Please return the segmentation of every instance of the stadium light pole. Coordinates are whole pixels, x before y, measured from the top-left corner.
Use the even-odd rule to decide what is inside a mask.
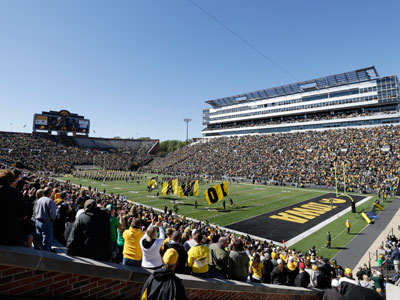
[[[192,119],[188,118],[185,118],[184,121],[184,123],[185,121],[187,126],[186,130],[187,128],[186,133],[186,141],[188,141],[188,125],[190,121],[191,123]]]

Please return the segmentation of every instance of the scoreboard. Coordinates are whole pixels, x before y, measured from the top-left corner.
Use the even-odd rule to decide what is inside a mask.
[[[67,110],[62,110],[58,112],[56,111],[43,112],[40,114],[35,114],[33,121],[33,131],[41,130],[46,131],[56,131],[62,133],[69,133],[67,132],[79,133],[88,135],[90,130],[90,121],[82,116],[68,112]]]

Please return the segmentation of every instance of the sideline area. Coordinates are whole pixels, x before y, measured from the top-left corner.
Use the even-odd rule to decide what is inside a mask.
[[[371,224],[367,226],[358,234],[354,233],[356,235],[334,258],[344,267],[349,267],[354,270],[365,263],[368,263],[368,252],[376,253],[376,250],[386,238],[389,232],[393,227],[395,235],[399,233],[397,228],[400,224],[400,201],[400,197],[395,197],[385,206],[385,210],[379,214],[379,219],[375,221],[375,224]],[[376,266],[376,262],[374,258],[371,261],[371,266]]]

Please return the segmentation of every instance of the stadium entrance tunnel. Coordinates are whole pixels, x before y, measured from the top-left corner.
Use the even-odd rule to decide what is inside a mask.
[[[110,263],[94,261],[86,258],[82,258],[18,247],[0,246],[0,297],[14,296],[28,298],[34,297],[47,298],[52,297],[78,299],[85,298],[96,299],[139,299],[144,282],[151,273],[147,270]],[[201,279],[188,275],[176,274],[182,279],[188,299],[193,300],[230,299],[254,299],[315,300],[322,299],[322,291],[315,289],[309,289],[276,285],[246,283],[234,281],[213,279]]]
[[[351,207],[352,200],[345,195],[337,197],[335,193],[329,193],[324,195],[307,200],[267,213],[225,226],[224,227],[277,242],[288,241],[304,232],[309,230],[345,209]],[[356,203],[366,197],[361,196],[351,196]]]

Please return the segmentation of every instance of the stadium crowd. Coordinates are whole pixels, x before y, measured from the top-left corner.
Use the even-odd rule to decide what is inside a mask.
[[[310,122],[323,121],[327,121],[348,118],[364,117],[369,116],[375,115],[390,114],[394,114],[398,112],[396,111],[375,112],[369,111],[346,111],[336,114],[326,113],[312,114],[308,114],[301,116],[292,116],[257,120],[237,122],[222,124],[214,125],[210,125],[201,131],[216,130],[227,129],[249,127],[261,126],[274,125],[284,125],[288,124]]]
[[[381,190],[392,192],[397,188],[400,163],[400,131],[398,127],[390,126],[368,128],[356,128],[268,135],[260,135],[237,137],[224,137],[212,139],[184,147],[168,155],[163,160],[157,160],[144,167],[145,170],[171,175],[184,175],[188,176],[205,175],[219,177],[244,178],[264,183],[330,186],[335,186],[335,175],[334,166],[336,161],[337,177],[339,182],[343,184],[344,176],[346,177],[346,188],[350,191],[377,193]]]
[[[308,122],[323,121],[341,119],[346,118],[363,117],[372,115],[377,114],[381,114],[383,113],[363,112],[348,111],[333,115],[329,114],[331,113],[317,114],[313,115],[309,114],[301,116],[292,116],[267,119],[264,119],[248,121],[229,123],[225,124],[211,125],[202,130],[202,131],[238,128],[249,127],[261,126],[274,125],[283,125],[288,124]],[[390,114],[393,112],[385,112],[385,114]]]
[[[0,198],[6,209],[1,210],[0,223],[0,244],[26,246],[51,252],[53,241],[53,237],[66,245],[67,254],[91,258],[96,260],[109,261],[126,265],[154,270],[156,275],[164,269],[166,261],[173,263],[173,269],[176,273],[191,274],[198,277],[226,279],[252,282],[326,289],[325,294],[336,299],[342,295],[348,296],[366,288],[375,295],[384,295],[384,285],[373,285],[375,272],[369,281],[370,269],[362,269],[363,276],[355,278],[348,267],[342,268],[336,261],[316,255],[315,247],[305,251],[301,251],[254,239],[249,236],[240,236],[223,229],[172,214],[171,210],[162,212],[126,201],[119,195],[107,195],[94,189],[86,189],[68,182],[59,182],[41,175],[2,168],[0,172]]]
[[[105,151],[98,149],[87,148],[79,146],[72,137],[64,136],[0,132],[0,161],[11,162],[28,169],[56,173],[70,173],[73,169],[73,165],[97,165],[109,170],[129,170],[133,163],[139,165],[150,158],[145,148],[132,148],[126,147],[118,149],[109,149]]]

